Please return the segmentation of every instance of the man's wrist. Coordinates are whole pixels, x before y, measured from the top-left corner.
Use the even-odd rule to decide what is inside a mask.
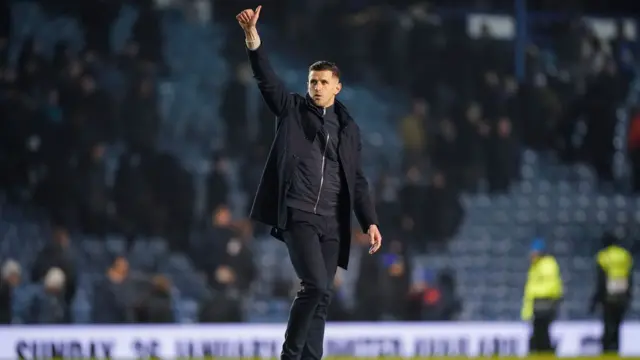
[[[254,26],[252,27],[248,27],[243,29],[246,37],[249,38],[254,37],[258,35],[257,30],[258,29]]]
[[[245,43],[248,49],[252,50],[256,50],[261,44],[261,40],[256,28],[252,27],[253,28],[245,29]]]
[[[256,27],[252,27],[244,29],[245,37],[246,41],[258,41],[260,40],[260,36],[259,35]]]

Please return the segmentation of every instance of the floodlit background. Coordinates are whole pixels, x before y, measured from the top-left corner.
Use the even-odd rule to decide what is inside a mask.
[[[499,339],[507,345],[481,348],[512,353],[526,351],[528,329],[518,321],[531,241],[542,237],[560,264],[566,290],[555,338],[575,355],[596,350],[600,326],[587,311],[595,282],[595,254],[605,233],[613,234],[638,255],[637,237],[640,233],[640,109],[638,5],[633,2],[490,0],[427,1],[399,0],[286,0],[26,1],[0,0],[0,323],[12,324],[0,330],[0,356],[55,354],[55,341],[39,339],[20,324],[61,324],[60,354],[72,354],[71,340],[99,331],[88,324],[268,323],[272,354],[277,354],[291,299],[298,287],[284,245],[268,237],[268,229],[249,222],[246,217],[274,132],[274,118],[265,108],[247,66],[242,32],[234,19],[239,10],[263,4],[259,28],[276,70],[292,91],[304,92],[307,64],[320,59],[336,61],[344,73],[342,98],[363,130],[363,162],[375,198],[385,240],[382,255],[366,256],[367,243],[355,230],[350,271],[337,274],[329,335],[347,337],[339,322],[395,321],[399,334],[406,330],[402,322],[452,322],[452,336],[436,340],[451,345],[466,336],[473,350]],[[170,354],[174,342],[168,328],[187,337],[224,333],[223,328],[190,326],[176,328],[154,325],[162,350]],[[405,339],[439,335],[433,325],[424,323]],[[149,350],[121,333],[114,348]],[[623,336],[640,339],[640,323],[629,322]],[[256,332],[252,325],[238,325],[237,340]],[[623,350],[640,356],[639,345],[623,340]],[[640,307],[637,297],[626,318],[638,319]],[[516,326],[516,351],[507,341]],[[77,354],[90,354],[86,339]],[[363,334],[377,325],[359,325]]]

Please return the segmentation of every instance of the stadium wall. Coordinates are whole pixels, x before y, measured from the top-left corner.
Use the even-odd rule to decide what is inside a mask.
[[[172,324],[168,325],[87,325],[65,326],[20,326],[0,327],[0,359],[39,359],[56,358],[131,359],[155,356],[161,358],[194,358],[207,356],[222,357],[275,357],[279,355],[285,324],[235,324],[213,325],[191,324]],[[461,323],[456,322],[430,323],[332,323],[327,326],[325,352],[326,356],[345,356],[366,357],[382,355],[391,356],[467,356],[471,357],[496,354],[522,356],[528,353],[529,324],[514,322]],[[602,328],[599,322],[558,322],[553,326],[552,333],[559,356],[586,356],[600,353],[598,341]],[[626,322],[623,327],[621,342],[621,356],[640,356],[640,322]]]

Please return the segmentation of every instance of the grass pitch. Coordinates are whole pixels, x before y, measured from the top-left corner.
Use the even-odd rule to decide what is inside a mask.
[[[485,356],[481,357],[447,356],[415,357],[325,357],[324,360],[410,360],[436,360],[440,359],[445,360],[466,360],[470,359],[483,360],[494,360],[498,359],[503,360],[534,360],[567,359],[567,360],[574,359],[605,360],[623,359],[622,357],[611,355],[590,356],[570,357],[564,357],[560,358],[554,355],[530,355],[522,357],[506,356],[499,356],[498,355],[490,357]],[[175,359],[178,360],[235,360],[240,358],[221,358],[211,357],[209,358],[191,358]],[[636,357],[627,357],[627,359],[640,359]],[[274,358],[269,360],[278,360]]]
[[[564,357],[560,358],[554,355],[530,355],[522,357],[508,356],[497,356],[468,357],[460,356],[442,356],[420,357],[332,357],[325,357],[324,360],[410,360],[436,360],[440,359],[445,360],[465,360],[469,359],[484,360],[494,360],[498,359],[503,360],[540,360],[563,359],[569,360],[574,359],[604,360],[627,359],[640,359],[640,357],[622,357],[614,355],[583,356],[577,357]],[[242,358],[212,357],[207,357],[203,358],[179,358],[175,359],[163,358],[152,358],[155,360],[235,360],[242,359],[279,360],[276,358],[269,359],[248,357]],[[54,358],[51,360],[103,360],[99,358],[91,359]],[[123,359],[113,358],[112,360],[136,360],[134,359]],[[145,359],[151,360],[151,358]]]

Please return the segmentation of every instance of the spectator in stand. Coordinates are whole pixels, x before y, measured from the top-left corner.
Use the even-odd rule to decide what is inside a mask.
[[[9,0],[0,0],[0,69],[5,67],[8,61],[9,45],[9,40],[11,36],[11,9],[9,5]]]
[[[109,94],[99,87],[96,81],[96,76],[90,72],[85,72],[80,79],[80,89],[76,99],[78,100],[74,105],[69,119],[76,152],[81,152],[90,144],[94,141],[110,141],[114,140],[115,130],[114,122],[115,117],[113,111],[113,100]]]
[[[378,261],[382,262],[382,268],[381,275],[376,283],[377,291],[377,297],[382,315],[380,320],[395,321],[400,321],[406,318],[407,295],[410,288],[411,265],[405,255],[406,251],[402,243],[396,239],[389,241],[387,250]]]
[[[401,214],[400,220],[403,236],[410,240],[411,243],[422,248],[424,247],[423,236],[425,228],[424,215],[425,206],[426,186],[422,171],[416,166],[412,166],[406,173],[406,182],[401,189],[399,195]]]
[[[620,73],[621,91],[624,95],[628,92],[631,82],[635,75],[635,66],[638,54],[635,42],[624,29],[624,22],[620,20],[617,23],[617,28],[616,37],[611,41],[612,57]]]
[[[424,99],[414,99],[412,112],[405,117],[400,122],[400,135],[403,141],[404,150],[403,169],[407,169],[413,166],[417,166],[423,170],[427,164],[426,151],[428,144],[427,135],[427,131],[429,116],[429,106]]]
[[[84,32],[85,40],[88,46],[86,47],[100,56],[106,58],[111,55],[110,35],[112,26],[115,21],[120,10],[121,5],[121,1],[108,1],[100,0],[89,3],[85,2],[81,2],[76,5],[79,11],[79,16]]]
[[[223,204],[217,207],[212,213],[207,227],[200,233],[195,235],[195,243],[191,245],[192,257],[197,269],[207,274],[212,274],[220,262],[226,249],[226,245],[237,235],[229,205]]]
[[[62,305],[64,308],[65,321],[71,322],[71,311],[70,306],[75,296],[77,288],[77,279],[78,275],[75,266],[75,257],[70,248],[70,236],[67,229],[62,227],[57,227],[53,230],[52,241],[43,248],[38,255],[32,268],[31,279],[34,282],[41,283],[49,274],[51,268],[58,268],[64,273],[64,286],[61,290],[64,294]]]
[[[228,160],[224,155],[217,153],[212,156],[212,169],[207,178],[207,200],[208,213],[210,214],[222,205],[228,203],[230,190],[229,177],[229,167]],[[245,177],[243,177],[243,181],[247,181]]]
[[[341,321],[350,321],[352,316],[351,312],[348,308],[345,302],[346,296],[346,291],[343,286],[343,282],[342,277],[338,272],[334,279],[333,288],[333,292],[332,301],[329,307],[327,320],[332,322]]]
[[[106,234],[110,227],[111,223],[111,216],[109,213],[110,192],[105,181],[107,171],[105,161],[105,154],[106,148],[103,143],[95,143],[82,156],[78,165],[77,178],[76,183],[78,187],[75,200],[82,230],[86,233],[102,235]]]
[[[438,274],[438,279],[437,284],[440,295],[438,310],[436,316],[436,320],[441,321],[451,321],[458,320],[463,308],[462,300],[458,294],[455,275],[452,271],[444,270]]]
[[[246,275],[253,276],[253,270],[248,267],[238,269],[232,265],[221,263],[209,277],[209,283],[210,287],[216,290],[214,294],[211,298],[205,299],[201,306],[201,310],[199,317],[199,322],[242,322],[244,319],[241,306],[242,296],[250,279]],[[246,253],[242,254],[242,248],[239,248],[239,244],[232,240],[229,245],[226,256],[236,257],[237,256],[241,257],[240,261],[247,261]],[[247,266],[248,263],[235,265]]]
[[[462,185],[463,176],[466,165],[465,152],[464,148],[459,145],[459,130],[455,123],[448,117],[444,117],[440,119],[429,153],[431,160],[432,167],[439,169],[445,174],[452,184],[458,186]]]
[[[222,253],[214,272],[215,276],[210,279],[210,284],[214,289],[226,292],[237,292],[241,295],[248,290],[256,275],[256,269],[253,257],[253,253],[247,243],[247,240],[239,237],[232,237],[225,245]]]
[[[171,292],[171,281],[162,275],[156,275],[152,277],[150,286],[143,294],[136,307],[136,323],[172,323],[176,321],[173,313],[173,308]]]
[[[478,191],[478,181],[482,173],[483,164],[482,147],[485,136],[489,133],[489,129],[484,120],[484,116],[483,109],[479,103],[473,101],[466,104],[461,112],[461,118],[455,122],[457,131],[454,133],[458,134],[456,143],[459,148],[463,144],[463,152],[460,156],[462,160],[463,168],[461,180],[461,185],[464,190],[472,193]],[[446,167],[442,169],[446,170]]]
[[[246,139],[247,135],[248,109],[247,105],[252,83],[252,77],[250,65],[246,62],[241,64],[237,67],[235,76],[230,78],[225,85],[220,113],[221,117],[224,122],[226,131],[225,141],[227,150],[234,156],[241,154],[245,149]]]
[[[158,108],[157,95],[155,92],[155,82],[150,78],[147,77],[133,82],[129,94],[125,99],[122,105],[122,121],[123,137],[130,151],[135,152],[140,152],[145,150],[154,148],[156,143],[160,125],[160,117]]]
[[[628,155],[631,163],[632,179],[632,188],[635,194],[640,193],[640,108],[636,107],[630,111],[630,127],[628,132],[627,143]]]
[[[410,321],[432,321],[436,319],[438,315],[438,305],[441,299],[441,293],[434,281],[434,273],[430,270],[425,270],[421,275],[419,279],[412,284],[408,292],[408,301],[406,309],[407,317],[406,319]]]
[[[135,79],[139,74],[140,69],[139,58],[138,59],[140,46],[135,40],[129,39],[125,45],[121,53],[117,57],[116,63],[119,70],[124,74],[126,79]]]
[[[164,48],[164,40],[160,15],[154,9],[154,0],[141,0],[137,2],[139,14],[133,26],[132,31],[134,40],[140,45],[140,59],[146,64],[148,68],[155,68],[161,70],[166,70],[163,56]]]
[[[354,244],[351,253],[352,260],[357,266],[357,277],[355,281],[355,285],[354,298],[355,302],[353,319],[357,321],[377,321],[383,318],[382,309],[378,301],[370,301],[379,295],[378,280],[383,275],[383,265],[379,258],[375,257],[367,256],[368,251],[370,246],[368,241],[368,237],[355,230],[353,233]]]
[[[401,207],[399,203],[399,199],[400,185],[398,179],[389,172],[382,169],[378,178],[378,182],[375,187],[375,194],[374,198],[380,219],[381,225],[391,233],[397,233],[399,230],[401,211]]]
[[[464,211],[460,199],[460,195],[457,189],[449,183],[447,178],[443,172],[435,171],[430,183],[425,190],[425,198],[423,204],[427,204],[421,212],[421,218],[420,222],[424,222],[424,234],[430,240],[429,243],[421,244],[419,248],[423,249],[426,247],[432,249],[438,249],[442,250],[446,249],[447,241],[455,236],[464,218]]]
[[[530,82],[523,88],[524,94],[524,109],[521,114],[522,134],[522,139],[524,144],[536,150],[543,150],[555,145],[552,141],[555,137],[554,133],[558,131],[559,126],[562,126],[561,119],[563,108],[562,100],[559,95],[554,89],[550,87],[547,76],[542,73],[537,73]],[[566,141],[570,141],[567,137]]]
[[[161,224],[154,221],[152,235],[165,237],[169,242],[171,250],[188,253],[188,242],[183,240],[189,234],[193,219],[193,212],[195,197],[195,192],[192,175],[187,171],[177,158],[168,152],[164,152],[154,156],[148,184],[152,192],[152,202],[155,208],[161,210],[163,215],[172,220]],[[166,174],[173,174],[167,177]]]
[[[514,153],[518,146],[513,134],[513,126],[511,120],[505,116],[500,116],[491,128],[491,132],[487,140],[486,147],[487,145],[486,173],[490,193],[500,193],[504,194],[508,191],[513,180],[515,162],[514,161]]]
[[[613,179],[613,172],[612,163],[614,151],[613,138],[616,121],[616,111],[621,99],[617,77],[617,70],[613,61],[608,61],[602,66],[602,70],[598,70],[590,77],[586,92],[583,97],[581,111],[578,115],[582,115],[587,128],[581,150],[582,158],[592,165],[597,174],[600,181],[604,183],[610,183]]]
[[[3,262],[0,271],[0,324],[11,324],[13,319],[14,300],[14,290],[19,284],[21,280],[21,266],[14,260],[10,259],[4,262]]]
[[[52,267],[47,272],[40,287],[39,287],[34,295],[30,300],[26,322],[29,324],[59,324],[71,322],[68,309],[69,305],[65,298],[65,287],[66,277],[63,270],[56,267]]]
[[[113,189],[113,199],[115,204],[119,229],[125,234],[129,236],[136,234],[150,234],[151,225],[159,214],[159,210],[152,207],[153,196],[149,181],[151,177],[151,166],[152,160],[149,152],[137,153],[125,152],[120,157],[118,170],[116,171],[115,182]]]
[[[93,290],[93,307],[92,322],[100,324],[114,324],[129,323],[134,321],[134,294],[135,294],[129,274],[129,264],[126,258],[121,256],[117,256],[107,271],[104,278],[95,283]]]

